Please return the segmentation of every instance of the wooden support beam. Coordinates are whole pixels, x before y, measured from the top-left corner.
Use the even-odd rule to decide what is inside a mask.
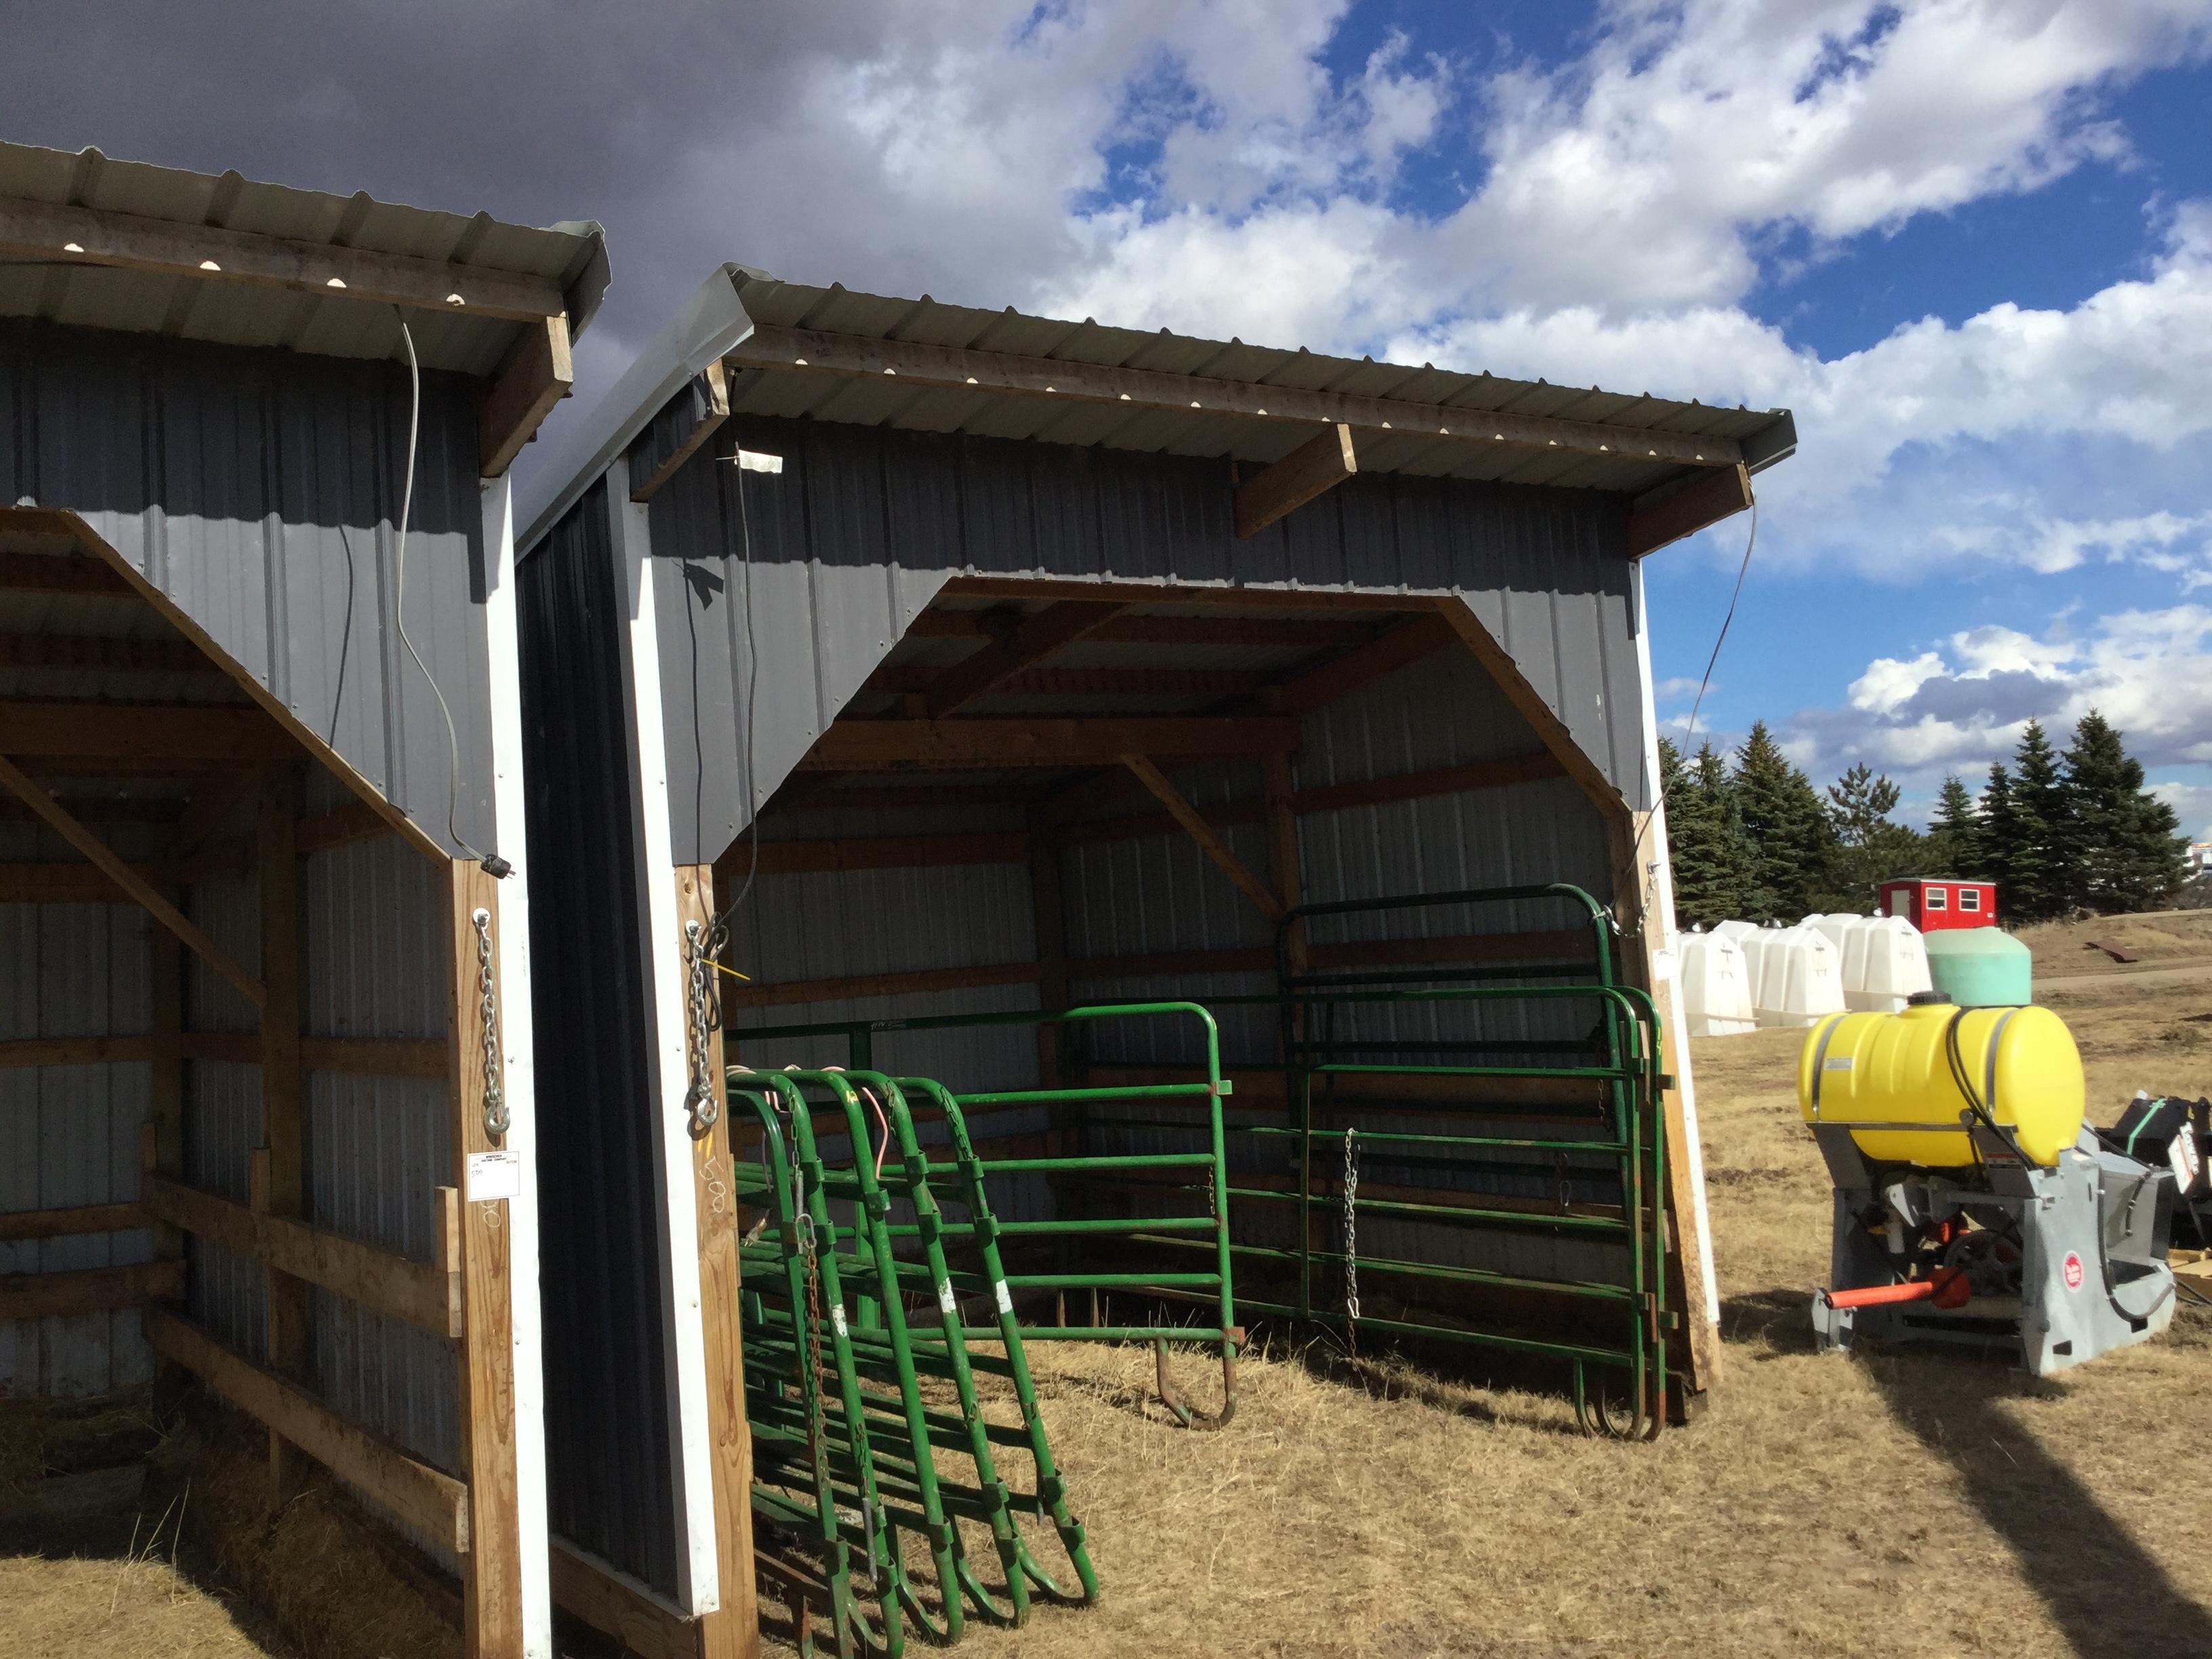
[[[0,255],[52,264],[116,267],[213,283],[246,284],[380,305],[393,305],[447,315],[530,320],[565,316],[566,302],[557,282],[544,276],[81,207],[0,198]]]
[[[501,966],[496,882],[471,860],[451,860],[449,869],[444,1000],[449,1019],[447,1062],[453,1117],[453,1182],[462,1195],[459,1249],[464,1283],[464,1326],[456,1356],[461,1464],[471,1498],[473,1546],[464,1571],[464,1640],[466,1659],[491,1659],[522,1650],[521,1553],[512,1314],[512,1225],[506,1198],[479,1195],[504,1139],[487,1123],[488,1089],[505,1080],[488,1075],[476,915],[483,914],[495,976],[494,1030],[497,1033]]]
[[[1237,485],[1233,495],[1235,532],[1239,539],[1249,538],[1355,474],[1358,469],[1352,428],[1340,423],[1327,428]]]
[[[0,550],[0,591],[25,594],[127,599],[134,596],[130,584],[102,561],[73,551],[64,556]]]
[[[125,1267],[48,1273],[0,1275],[0,1322],[72,1316],[121,1310],[160,1300],[179,1298],[185,1294],[185,1267],[182,1261],[153,1261]]]
[[[1125,615],[1100,624],[1088,637],[1097,643],[1249,645],[1317,648],[1359,645],[1373,636],[1371,622],[1302,617],[1231,615],[1213,617]],[[919,614],[905,632],[906,638],[994,638],[991,611],[933,608]],[[1310,608],[1340,607],[1346,596],[1332,593],[1302,596]],[[1200,603],[1196,597],[1180,592],[1146,595],[1146,603]],[[1208,596],[1231,601],[1258,597],[1245,590],[1226,590]]]
[[[274,721],[254,707],[16,701],[0,702],[0,726],[8,754],[19,759],[49,757],[159,762],[189,760],[236,762],[295,759],[301,753],[298,744]]]
[[[758,870],[763,875],[1021,863],[1026,857],[1026,837],[1018,832],[987,834],[774,842],[760,844]],[[739,852],[740,867],[746,854]]]
[[[759,1650],[751,1511],[752,1467],[750,1433],[746,1417],[739,1313],[738,1209],[734,1194],[733,1139],[724,1077],[724,1043],[719,1024],[707,1035],[706,1075],[714,1081],[717,1123],[692,1141],[700,1291],[720,1607],[697,1620],[697,1659],[757,1659]],[[678,925],[696,921],[704,930],[715,915],[712,868],[689,865],[675,871]]]
[[[1152,761],[1141,754],[1123,755],[1121,763],[1167,810],[1170,816],[1196,842],[1207,858],[1226,874],[1270,922],[1280,922],[1284,908],[1262,881],[1249,870]]]
[[[552,1598],[561,1609],[619,1644],[626,1659],[702,1659],[699,1626],[677,1607],[641,1581],[561,1539],[551,1539],[550,1565]]]
[[[799,765],[801,771],[871,771],[907,767],[927,769],[1063,768],[1117,763],[1129,752],[1155,756],[1221,756],[1257,754],[1296,745],[1297,722],[1287,720],[1160,717],[1120,719],[957,719],[944,720],[838,720],[826,731]]]
[[[0,1069],[55,1066],[70,1066],[147,1060],[154,1055],[155,1038],[147,1035],[84,1036],[0,1041]]]
[[[72,845],[258,1007],[266,1000],[266,992],[262,984],[233,961],[216,943],[77,821],[9,760],[0,756],[0,786],[27,803],[40,817]],[[0,730],[4,730],[4,710],[0,710]]]
[[[1164,668],[1060,667],[1028,669],[1007,677],[994,688],[994,696],[1058,696],[1224,697],[1256,694],[1270,683],[1268,676],[1255,671]],[[878,669],[863,689],[869,693],[901,695],[923,692],[938,678],[941,671],[915,667],[893,666]]]
[[[1638,498],[1632,508],[1627,528],[1627,550],[1631,557],[1639,557],[1749,507],[1753,501],[1747,469],[1741,465],[1697,475]]]
[[[1322,391],[1263,385],[763,325],[727,355],[732,367],[867,379],[873,382],[1032,397],[1047,401],[1108,404],[1127,410],[1153,410],[1341,424],[1376,433],[1457,439],[1470,444],[1707,466],[1735,465],[1743,458],[1734,440]]]
[[[49,634],[0,634],[0,667],[112,672],[147,672],[222,677],[222,670],[188,641],[178,639],[146,639],[99,635],[70,635]]]
[[[488,479],[503,475],[555,406],[573,391],[574,376],[568,320],[565,314],[549,316],[526,327],[505,358],[494,380],[481,392],[478,410],[479,475]]]
[[[1431,611],[1396,623],[1360,647],[1285,681],[1264,701],[1268,713],[1302,715],[1317,710],[1401,667],[1457,642],[1450,627]]]
[[[145,1214],[305,1284],[311,1284],[440,1337],[459,1338],[461,1322],[461,1287],[458,1258],[422,1262],[289,1218],[261,1212],[157,1175],[146,1176],[142,1200]]]
[[[156,1352],[193,1372],[228,1401],[312,1456],[394,1516],[456,1554],[471,1555],[471,1494],[460,1481],[415,1459],[332,1413],[306,1390],[264,1370],[173,1315],[155,1310],[144,1319],[147,1339]],[[520,1651],[519,1637],[511,1652]]]
[[[708,363],[696,384],[704,386],[703,404],[693,402],[698,416],[696,424],[652,473],[641,480],[632,479],[630,500],[641,503],[647,502],[702,448],[707,445],[727,418],[730,412],[727,372],[720,360]]]
[[[1292,768],[1287,754],[1262,757],[1262,811],[1268,836],[1268,876],[1284,914],[1296,909],[1303,903],[1303,878]],[[1304,972],[1308,964],[1305,923],[1302,920],[1291,925],[1283,943],[1291,973]]]
[[[132,902],[132,897],[97,866],[76,861],[0,864],[0,902],[46,903]],[[127,866],[140,880],[151,884],[157,873],[153,866],[134,863]]]
[[[1006,678],[1043,662],[1057,651],[1102,627],[1128,609],[1127,603],[1106,601],[1061,601],[1022,620],[1011,632],[942,672],[922,694],[925,718],[941,720],[992,692]]]
[[[294,836],[299,810],[300,780],[295,771],[287,769],[270,771],[262,781],[253,846],[258,868],[261,967],[267,994],[262,1009],[258,1058],[266,1176],[261,1189],[269,1221],[297,1221],[305,1215],[304,1096],[300,1048],[301,1015],[299,870]],[[265,1255],[265,1361],[275,1374],[304,1384],[312,1382],[311,1285],[281,1263]],[[273,1501],[280,1505],[292,1496],[304,1471],[295,1458],[289,1457],[282,1436],[272,1430],[268,1442]]]
[[[152,1218],[137,1203],[117,1203],[37,1210],[0,1212],[0,1243],[136,1230],[149,1226]]]
[[[364,801],[351,801],[325,812],[301,818],[295,838],[300,856],[305,857],[356,842],[395,833],[392,826],[378,809]]]
[[[303,1036],[301,1041],[301,1065],[306,1071],[360,1075],[437,1079],[447,1075],[446,1044],[438,1039],[364,1038]]]

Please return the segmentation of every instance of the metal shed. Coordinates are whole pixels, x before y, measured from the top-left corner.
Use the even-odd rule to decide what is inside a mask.
[[[1589,940],[1546,886],[1582,889],[1627,986],[1655,999],[1664,1036],[1662,1205],[1615,1195],[1617,1215],[1663,1214],[1667,1365],[1677,1401],[1711,1382],[1714,1306],[1686,1051],[1669,995],[1672,925],[1639,558],[1751,503],[1750,476],[1795,448],[1790,416],[795,284],[733,264],[719,270],[553,459],[525,509],[520,600],[545,1138],[541,1200],[568,1258],[558,1354],[620,1353],[622,1364],[548,1374],[554,1528],[582,1577],[629,1577],[678,1611],[744,1512],[728,1220],[712,1200],[744,1138],[691,1133],[700,1070],[718,1078],[724,1042],[750,1063],[866,1061],[988,1093],[1084,1077],[1135,1087],[1190,1060],[1155,1021],[1133,1020],[1078,1047],[1020,1016],[1085,1002],[1186,999],[1214,1006],[1244,1130],[1280,1113],[1312,987],[1501,982],[1508,998]],[[1370,1020],[1347,1053],[1559,1051],[1585,1040],[1580,1018],[1528,997],[1461,1024],[1407,1008]],[[1606,1251],[1563,1236],[1425,1266],[1487,1292],[1607,1273]],[[1154,1145],[1139,1118],[1018,1107],[989,1120],[989,1141],[1005,1152]],[[1243,1161],[1228,1213],[1261,1279],[1285,1255],[1284,1188]],[[728,922],[720,1033],[702,1042],[692,970],[712,918]],[[1589,1209],[1565,1157],[1526,1191],[1478,1185],[1487,1206]],[[1001,1212],[1028,1223],[1067,1212],[1066,1185],[1030,1171],[1001,1182]],[[1316,1208],[1352,1198],[1299,1175],[1295,1254],[1310,1280]],[[1430,1109],[1412,1097],[1360,1133],[1414,1141]],[[1368,1237],[1384,1272],[1407,1230],[1385,1219]],[[1277,1310],[1313,1315],[1311,1283],[1272,1291]]]
[[[568,346],[605,290],[607,262],[596,224],[542,228],[11,143],[0,148],[0,1378],[22,1393],[104,1392],[176,1364],[267,1425],[279,1492],[309,1457],[326,1466],[461,1577],[471,1654],[549,1654],[535,1188],[520,1178],[535,1138],[509,465],[570,384]]]

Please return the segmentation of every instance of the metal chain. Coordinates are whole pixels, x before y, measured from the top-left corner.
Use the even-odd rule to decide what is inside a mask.
[[[510,1126],[510,1114],[504,1096],[495,996],[496,984],[490,935],[490,912],[483,906],[472,910],[471,918],[476,934],[479,970],[478,984],[484,1079],[483,1126],[487,1137],[495,1141],[506,1136]]]
[[[687,1012],[690,1041],[690,1080],[686,1097],[690,1133],[694,1139],[706,1139],[720,1118],[720,1109],[709,1062],[709,1045],[712,1033],[709,981],[719,933],[713,934],[696,917],[684,922],[688,969]]]
[[[1356,1347],[1356,1325],[1361,1316],[1358,1287],[1356,1220],[1356,1202],[1358,1176],[1356,1147],[1356,1128],[1345,1131],[1342,1181],[1343,1210],[1342,1225],[1346,1286],[1345,1307],[1347,1322],[1347,1340]]]
[[[806,1425],[811,1461],[819,1482],[826,1484],[828,1474],[824,1395],[827,1379],[821,1352],[822,1290],[817,1239],[811,1218],[806,1207],[804,1173],[794,1163],[793,1169],[793,1202],[797,1218],[797,1232],[805,1285],[806,1308],[800,1311],[804,1320],[805,1352],[812,1379]],[[870,1568],[872,1579],[874,1566],[872,1552]]]

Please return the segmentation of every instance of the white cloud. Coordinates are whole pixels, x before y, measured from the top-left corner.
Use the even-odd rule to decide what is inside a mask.
[[[2170,779],[2149,782],[2148,791],[2173,807],[2180,822],[2180,830],[2193,841],[2212,842],[2212,785]]]
[[[1908,662],[1887,658],[1876,659],[1849,689],[1848,700],[1851,707],[1881,714],[1893,714],[1905,704],[1924,683],[1948,672],[1942,656],[1929,651]]]

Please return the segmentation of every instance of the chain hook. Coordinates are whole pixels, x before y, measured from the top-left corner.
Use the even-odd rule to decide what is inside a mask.
[[[1348,1128],[1345,1131],[1342,1181],[1343,1206],[1342,1224],[1346,1287],[1345,1304],[1347,1340],[1355,1353],[1357,1345],[1356,1328],[1361,1315],[1358,1272],[1358,1268],[1356,1224],[1356,1203],[1358,1177],[1356,1143],[1357,1129]]]
[[[478,964],[478,1000],[481,1017],[484,1080],[483,1125],[487,1138],[495,1141],[506,1136],[512,1121],[504,1094],[496,1006],[496,983],[490,934],[490,912],[481,905],[473,909],[470,917],[476,934]]]
[[[723,932],[719,926],[710,932],[697,918],[684,921],[687,968],[687,1022],[690,1029],[690,1075],[685,1102],[689,1120],[689,1133],[694,1140],[708,1138],[719,1119],[720,1109],[709,1062],[709,1045],[714,1024],[709,978]]]

